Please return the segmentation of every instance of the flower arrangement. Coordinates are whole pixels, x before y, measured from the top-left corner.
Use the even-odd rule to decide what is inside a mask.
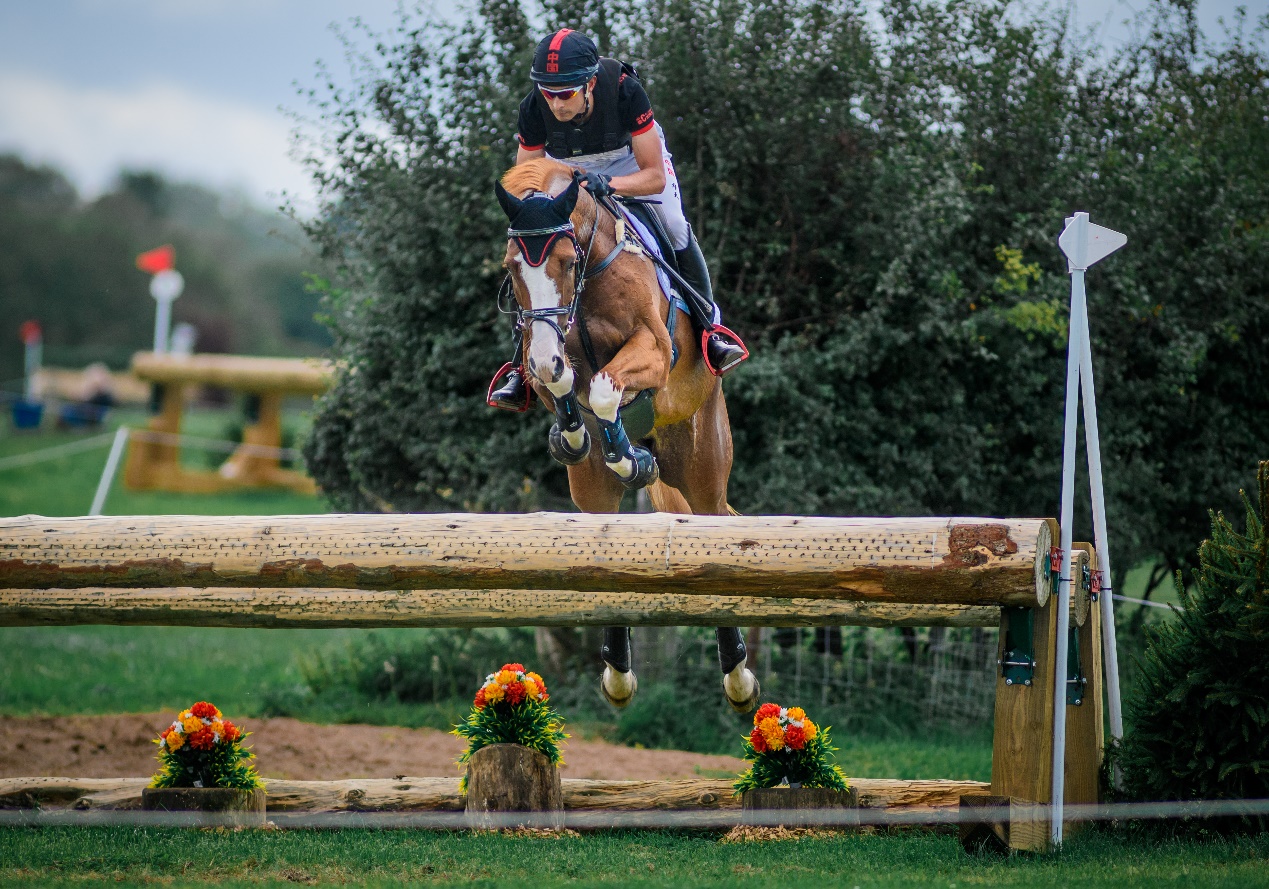
[[[832,746],[828,727],[819,728],[799,707],[783,708],[774,703],[765,703],[755,713],[753,730],[744,742],[744,758],[752,764],[739,778],[734,786],[738,795],[746,790],[775,787],[786,781],[792,786],[846,790],[849,786],[839,767],[832,763]]]
[[[558,743],[570,736],[563,732],[563,722],[552,708],[548,706],[549,694],[543,678],[518,663],[510,663],[488,676],[474,698],[472,711],[465,721],[454,728],[452,734],[468,739],[468,746],[458,760],[460,764],[466,763],[479,750],[492,744],[505,743],[518,744],[544,754],[553,765],[558,765],[562,760]],[[466,790],[466,776],[463,777],[461,790]]]
[[[158,757],[162,766],[148,785],[153,788],[225,788],[250,790],[263,787],[263,783],[250,761],[255,756],[242,746],[242,742],[248,735],[232,722],[224,719],[221,711],[209,702],[201,701],[181,713],[155,742],[159,748]]]

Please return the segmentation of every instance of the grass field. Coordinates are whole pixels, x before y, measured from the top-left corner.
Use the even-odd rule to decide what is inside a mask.
[[[893,836],[840,836],[776,842],[722,843],[717,833],[615,832],[556,838],[361,830],[265,832],[186,831],[145,828],[29,828],[0,830],[0,884],[66,886],[92,882],[241,885],[290,884],[538,886],[775,887],[1016,887],[1026,889],[1054,886],[1107,887],[1269,887],[1269,837],[1222,841],[1158,841],[1097,833],[1074,837],[1057,856],[967,857],[952,836],[917,831]]]

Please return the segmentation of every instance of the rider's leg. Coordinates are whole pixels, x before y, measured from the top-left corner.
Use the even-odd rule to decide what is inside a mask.
[[[747,358],[749,353],[737,336],[721,324],[721,315],[714,298],[707,265],[696,238],[683,212],[678,180],[662,134],[662,149],[666,171],[666,187],[657,198],[659,203],[651,205],[671,239],[679,272],[697,295],[682,294],[687,303],[694,327],[701,336],[702,348],[709,370],[720,376]]]
[[[681,275],[696,293],[696,299],[690,294],[684,294],[694,326],[701,334],[703,352],[710,370],[718,376],[722,376],[748,357],[748,350],[736,335],[721,325],[719,308],[714,300],[708,269],[697,239],[689,227],[689,241],[686,249],[676,250],[676,259]]]

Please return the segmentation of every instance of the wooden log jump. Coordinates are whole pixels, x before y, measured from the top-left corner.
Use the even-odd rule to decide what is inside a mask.
[[[882,627],[964,626],[997,627],[1001,609],[991,606],[897,604],[819,599],[691,595],[668,593],[605,593],[562,590],[408,590],[374,591],[334,589],[187,588],[147,589],[86,588],[82,589],[0,589],[0,626],[79,625],[133,625],[251,627],[257,628],[400,627],[456,628],[546,626],[859,626]]]
[[[208,493],[252,487],[276,487],[309,494],[317,492],[315,482],[301,472],[282,468],[277,452],[282,443],[281,415],[283,402],[287,397],[320,395],[329,388],[335,372],[328,361],[208,354],[182,355],[141,352],[133,356],[132,371],[136,377],[154,385],[159,410],[148,422],[147,430],[133,435],[124,474],[125,484],[134,490],[151,489],[196,493]],[[242,444],[215,472],[191,469],[182,465],[178,437],[189,390],[201,386],[217,386],[246,394],[249,408]]]
[[[527,515],[350,515],[247,517],[0,518],[0,625],[102,623],[280,626],[757,625],[1000,626],[991,785],[940,782],[940,792],[966,791],[967,806],[985,814],[977,830],[1012,848],[1044,849],[1048,835],[1022,817],[1011,831],[998,812],[1030,812],[1050,802],[1055,688],[1065,677],[1068,717],[1065,793],[1067,802],[1096,802],[1102,752],[1100,610],[1090,607],[1087,566],[1097,566],[1093,548],[1075,543],[1069,555],[1072,597],[1068,664],[1056,663],[1057,595],[1050,547],[1059,539],[1056,523],[1048,519],[743,517],[535,513]],[[590,797],[602,808],[690,806],[695,786],[611,787],[564,781],[565,810]],[[456,803],[456,793],[430,782],[418,792],[442,809]],[[410,789],[374,785],[391,800]],[[862,804],[866,805],[868,781],[857,779]],[[708,804],[731,798],[729,783]],[[335,792],[312,789],[323,800]]]
[[[442,514],[239,517],[170,516],[50,518],[27,516],[0,520],[0,589],[157,588],[181,587],[312,588],[379,590],[510,589],[836,599],[861,602],[1041,607],[1051,591],[1047,557],[1057,526],[1045,519],[741,517],[686,516],[669,514],[605,515],[535,513],[511,515]]]

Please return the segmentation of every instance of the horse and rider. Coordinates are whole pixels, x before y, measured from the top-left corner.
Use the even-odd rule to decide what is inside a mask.
[[[658,511],[691,514],[733,515],[726,498],[733,446],[720,377],[749,356],[743,342],[722,324],[703,255],[685,215],[672,161],[647,95],[631,65],[600,56],[592,40],[580,32],[562,28],[537,46],[530,75],[534,85],[519,107],[517,162],[494,188],[510,223],[504,266],[508,272],[499,307],[515,317],[515,356],[490,383],[487,400],[494,407],[524,411],[534,393],[557,417],[548,439],[549,453],[567,468],[572,499],[583,512],[617,513],[624,491],[643,488]],[[716,631],[725,697],[741,713],[755,707],[760,692],[755,675],[746,666],[746,649],[738,627],[721,627]],[[602,692],[617,707],[628,705],[638,685],[631,667],[629,627],[604,628]]]

